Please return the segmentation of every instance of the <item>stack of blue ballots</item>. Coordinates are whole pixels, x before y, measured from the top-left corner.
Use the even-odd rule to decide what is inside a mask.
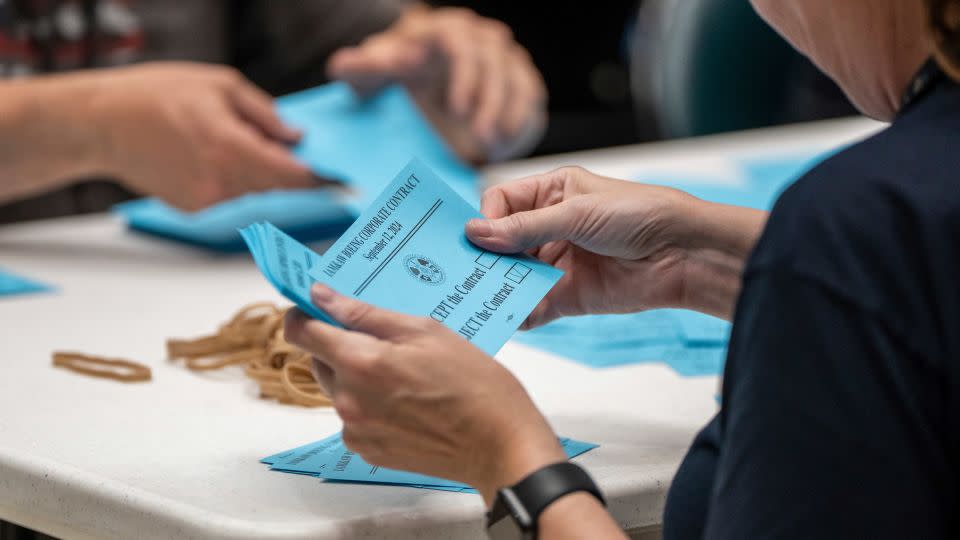
[[[34,293],[45,292],[51,290],[50,286],[0,269],[0,296],[8,296]]]
[[[686,310],[662,309],[633,314],[588,316],[561,319],[536,330],[518,334],[517,341],[595,368],[606,368],[639,363],[664,362],[681,376],[707,376],[720,374],[723,369],[731,324],[714,317]],[[781,192],[806,171],[834,152],[745,159],[738,162],[742,182],[733,186],[707,178],[689,178],[637,175],[634,180],[674,187],[709,201],[769,210]]]
[[[350,228],[321,257],[269,223],[255,224],[240,230],[258,267],[277,290],[314,318],[334,323],[310,302],[310,287],[316,282],[322,282],[338,292],[383,308],[415,316],[432,317],[489,354],[494,355],[513,334],[533,309],[562,276],[562,272],[542,262],[522,254],[506,255],[487,252],[469,242],[464,231],[465,223],[481,214],[422,163],[415,159],[403,169]]]
[[[321,440],[261,459],[261,463],[270,465],[270,470],[318,477],[328,481],[399,485],[424,489],[469,493],[477,493],[466,484],[420,474],[388,469],[368,464],[359,456],[347,449],[339,433]],[[573,458],[598,447],[598,445],[566,438],[559,439],[568,458]]]
[[[638,313],[619,315],[597,315],[563,318],[540,328],[518,334],[516,338],[518,342],[544,350],[594,368],[606,368],[646,362],[664,362],[682,376],[717,375],[722,369],[731,324],[720,319],[688,310],[661,309]]]
[[[271,221],[295,238],[308,242],[329,238],[343,232],[357,217],[346,203],[342,194],[331,188],[300,191],[278,191],[246,195],[195,213],[182,212],[152,198],[136,200],[118,205],[113,210],[125,218],[130,229],[218,252],[235,252],[245,249],[245,243],[236,230],[257,221]]]
[[[278,112],[285,121],[303,131],[303,139],[292,152],[321,177],[340,181],[352,191],[349,198],[331,188],[290,192],[282,191],[247,195],[194,214],[179,211],[152,197],[118,205],[115,210],[133,230],[217,251],[229,252],[243,250],[244,244],[235,230],[255,222],[264,221],[273,223],[298,240],[308,242],[331,238],[343,231],[383,188],[385,182],[415,155],[444,177],[455,191],[475,206],[479,199],[476,173],[456,156],[423,116],[405,90],[399,86],[390,86],[369,99],[359,99],[345,83],[333,83],[279,98],[276,102]]]

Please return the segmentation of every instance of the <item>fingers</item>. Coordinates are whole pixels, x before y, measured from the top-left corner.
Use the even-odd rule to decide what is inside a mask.
[[[449,66],[448,95],[448,105],[456,116],[463,118],[467,117],[474,105],[481,76],[481,67],[477,53],[477,44],[471,42],[464,31],[457,33],[441,31],[434,37],[436,45],[446,57]]]
[[[234,195],[251,191],[285,188],[307,188],[315,186],[315,175],[306,165],[298,161],[286,146],[266,138],[238,119],[234,121],[225,119],[223,142],[225,146],[222,164],[226,172],[226,180],[232,184],[227,191]]]
[[[350,329],[366,333],[379,338],[388,339],[415,332],[422,327],[421,318],[402,314],[379,308],[350,297],[341,294],[322,284],[316,283],[311,290],[311,298],[314,304],[338,322]]]
[[[497,123],[505,107],[508,89],[511,85],[509,68],[504,49],[497,41],[493,43],[486,43],[487,46],[479,48],[477,60],[483,74],[477,86],[477,103],[473,118],[472,126],[475,133],[486,146],[493,146],[499,134]]]
[[[487,250],[500,253],[519,253],[542,245],[548,242],[562,240],[576,240],[579,227],[583,220],[581,206],[574,201],[565,201],[558,204],[538,209],[515,213],[499,219],[479,220],[472,220],[467,224],[466,231],[469,239],[479,246]]]
[[[534,329],[542,326],[558,318],[558,316],[554,313],[554,309],[549,299],[545,299],[541,303],[532,310],[525,321],[521,324],[520,329],[525,331]]]
[[[252,84],[242,81],[231,87],[228,94],[234,106],[242,117],[268,137],[285,144],[295,144],[301,139],[301,132],[285,124],[277,113],[272,99],[268,94]]]
[[[482,197],[480,211],[488,220],[475,219],[467,223],[466,232],[470,239],[481,246],[487,246],[495,232],[494,227],[488,221],[504,219],[519,212],[527,212],[548,207],[560,203],[568,197],[577,194],[568,188],[568,184],[580,169],[572,168],[561,168],[545,174],[532,176],[495,186],[485,191]]]
[[[327,71],[329,78],[347,81],[360,95],[367,95],[375,92],[391,81],[403,79],[426,62],[426,47],[419,41],[395,32],[389,32],[368,39],[359,46],[343,48],[335,53],[328,62]]]
[[[318,357],[314,356],[311,361],[311,372],[315,380],[327,396],[333,398],[335,393],[336,387],[333,369],[328,365],[322,362]]]
[[[509,67],[512,73],[509,99],[499,118],[499,131],[508,138],[518,137],[531,127],[537,132],[538,124],[545,124],[546,90],[541,76],[533,65],[528,53],[524,50],[516,47]]]
[[[380,350],[386,345],[374,337],[363,333],[336,327],[314,319],[297,309],[290,309],[285,316],[284,340],[312,354],[333,372],[337,371],[340,366],[352,362],[362,354],[366,355]],[[328,376],[322,367],[314,373],[316,378],[319,374],[321,384],[334,384],[334,378]]]

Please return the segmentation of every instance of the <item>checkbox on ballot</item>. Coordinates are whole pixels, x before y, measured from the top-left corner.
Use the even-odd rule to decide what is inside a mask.
[[[516,263],[506,272],[505,277],[509,280],[517,284],[519,284],[529,275],[532,270],[529,266],[518,262]]]

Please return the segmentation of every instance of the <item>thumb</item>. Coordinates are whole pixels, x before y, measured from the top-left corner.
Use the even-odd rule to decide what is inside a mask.
[[[583,220],[580,207],[568,200],[557,204],[538,209],[515,213],[499,219],[473,219],[466,224],[466,234],[471,241],[482,248],[490,251],[502,253],[517,253],[541,246],[549,242],[563,240],[572,240]]]
[[[383,69],[382,63],[361,48],[355,47],[348,47],[338,51],[331,56],[327,64],[327,76],[333,80],[342,80],[351,86],[358,95],[363,96],[371,95],[390,82],[392,74]]]

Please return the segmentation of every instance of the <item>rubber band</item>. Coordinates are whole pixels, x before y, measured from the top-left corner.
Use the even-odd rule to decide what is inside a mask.
[[[93,377],[110,379],[122,382],[146,382],[152,380],[152,372],[148,366],[127,360],[96,357],[73,352],[53,352],[53,365]]]
[[[183,360],[186,368],[195,371],[209,371],[242,365],[245,376],[254,381],[259,387],[259,396],[264,399],[274,399],[280,403],[310,407],[329,406],[333,404],[314,380],[310,368],[311,356],[283,339],[283,321],[286,310],[269,303],[255,303],[242,308],[214,334],[190,340],[171,339],[166,342],[169,360]]]

